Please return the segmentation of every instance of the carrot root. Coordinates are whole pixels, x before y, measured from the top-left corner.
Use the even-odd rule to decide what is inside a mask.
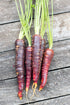
[[[32,66],[31,68],[32,64],[31,66],[32,62],[32,47],[30,46],[29,45],[26,49],[26,96],[28,94],[29,86],[30,86],[31,78]]]
[[[37,88],[37,83],[35,81],[32,86],[32,89],[36,88],[35,89]]]
[[[31,98],[31,100],[36,93],[37,83],[38,82],[34,82],[32,86],[33,92],[33,94]]]
[[[32,57],[32,61],[33,73],[33,81],[36,82],[37,82],[39,77],[40,71],[40,65],[39,67],[40,63],[40,55],[41,41],[41,36],[39,35],[34,35],[33,38],[33,51],[32,55],[33,53]]]
[[[41,91],[45,86],[47,82],[48,72],[50,66],[54,53],[55,52],[51,49],[46,49],[44,55],[43,63],[42,68],[42,73],[41,84],[39,88],[39,91]]]
[[[24,88],[24,41],[21,39],[17,39],[15,43],[16,51],[15,63],[15,67],[17,76],[18,84],[18,96],[20,99],[21,101],[22,97],[22,93]]]

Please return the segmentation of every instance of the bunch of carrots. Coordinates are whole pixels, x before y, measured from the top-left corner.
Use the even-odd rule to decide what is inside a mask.
[[[25,77],[24,74],[26,71],[26,95],[27,95],[29,88],[31,80],[31,74],[33,77],[33,86],[32,84],[33,94],[34,94],[37,87],[37,83],[41,72],[41,83],[39,89],[40,92],[45,86],[47,81],[48,72],[54,53],[53,49],[52,51],[53,43],[53,12],[53,1],[51,0],[52,12],[52,22],[50,22],[49,11],[49,0],[36,0],[35,4],[33,4],[33,0],[24,0],[24,11],[22,5],[21,0],[17,0],[15,0],[16,5],[21,25],[21,27],[18,39],[15,42],[16,53],[15,62],[15,67],[17,76],[18,84],[18,96],[21,100],[23,98],[22,94],[24,87],[25,83],[24,82]],[[33,20],[32,22],[33,16],[33,10],[35,10],[34,15],[34,25],[35,35],[32,36],[32,39],[31,36],[30,30]],[[49,46],[50,47],[46,49],[45,46],[46,42],[44,38],[44,35],[47,30],[47,35]],[[25,38],[27,39],[28,45],[26,49],[25,47],[25,43],[26,45]],[[20,3],[18,5],[17,1]]]

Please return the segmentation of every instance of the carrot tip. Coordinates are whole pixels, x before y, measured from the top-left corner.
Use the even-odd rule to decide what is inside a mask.
[[[42,87],[40,87],[39,90],[40,92],[42,89]]]
[[[18,96],[21,101],[22,99],[22,92],[18,92]]]
[[[26,92],[28,92],[28,88],[26,88]]]
[[[22,97],[20,97],[20,100],[22,100]]]
[[[18,72],[16,72],[16,75],[18,75]]]
[[[28,93],[28,88],[26,88],[26,96]]]

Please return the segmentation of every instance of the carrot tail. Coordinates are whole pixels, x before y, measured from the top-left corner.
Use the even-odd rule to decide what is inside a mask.
[[[44,58],[42,68],[42,73],[41,84],[39,90],[40,92],[45,86],[47,81],[48,71],[53,57],[54,53],[55,52],[51,49],[46,49],[44,56]]]
[[[27,94],[29,89],[31,78],[31,72],[32,66],[31,68],[32,64],[31,66],[32,56],[32,47],[30,46],[31,47],[27,47],[26,50],[26,96]]]
[[[15,67],[18,81],[18,95],[21,100],[22,98],[22,93],[24,86],[24,41],[20,39],[17,39],[15,43],[16,51],[15,63]]]
[[[37,87],[37,82],[34,82],[32,86],[33,92],[33,94],[31,98],[32,99],[34,95],[35,94],[37,93],[35,92]]]
[[[21,101],[22,99],[22,91],[18,91],[18,96],[20,99]]]

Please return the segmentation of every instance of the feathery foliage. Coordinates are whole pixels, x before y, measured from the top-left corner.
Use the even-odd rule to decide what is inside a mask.
[[[31,38],[30,29],[32,22],[33,13],[32,4],[32,0],[24,0],[25,11],[24,13],[22,5],[21,0],[18,0],[19,2],[20,9],[18,6],[17,0],[15,0],[16,5],[19,17],[21,24],[21,31],[20,29],[19,39],[21,39],[25,36],[27,39],[29,46],[31,46]]]

